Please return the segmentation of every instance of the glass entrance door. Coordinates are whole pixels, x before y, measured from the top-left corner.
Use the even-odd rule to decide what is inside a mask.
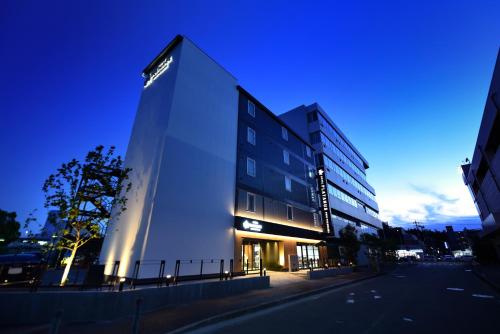
[[[252,245],[253,247],[253,268],[260,269],[261,252],[261,248],[259,243],[256,243]]]
[[[297,244],[297,255],[299,259],[299,269],[305,269],[311,266],[314,268],[319,267],[319,250],[318,246],[313,245],[309,244]]]
[[[259,242],[250,240],[243,241],[242,250],[243,270],[245,271],[260,270],[260,261],[262,257],[262,253],[261,246]]]

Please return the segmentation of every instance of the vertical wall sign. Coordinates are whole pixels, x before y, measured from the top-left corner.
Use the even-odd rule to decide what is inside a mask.
[[[329,208],[328,194],[327,183],[324,169],[319,167],[318,172],[318,182],[320,198],[320,204],[322,216],[323,224],[323,228],[326,233],[330,234],[332,230]]]

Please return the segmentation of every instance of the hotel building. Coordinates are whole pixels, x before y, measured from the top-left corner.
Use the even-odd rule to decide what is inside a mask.
[[[378,217],[378,207],[375,190],[367,181],[366,170],[370,167],[367,161],[322,108],[317,103],[306,106],[302,105],[283,114],[279,117],[288,124],[301,136],[308,139],[315,150],[315,155],[320,192],[320,207],[323,221],[327,222],[328,232],[331,241],[339,237],[339,231],[347,225],[351,225],[355,227],[359,236],[364,233],[377,234],[378,230],[382,228],[382,224]]]
[[[465,183],[468,187],[472,196],[482,223],[482,230],[481,237],[486,240],[490,241],[496,252],[498,260],[500,257],[500,154],[499,150],[500,142],[500,56],[499,52],[489,90],[486,100],[484,111],[479,131],[475,148],[473,154],[472,161],[462,165],[463,177]]]
[[[238,80],[185,37],[178,36],[143,70],[144,84],[125,159],[125,166],[132,169],[129,177],[133,187],[128,194],[127,210],[110,222],[100,255],[100,262],[106,265],[105,273],[130,277],[134,275],[136,261],[141,262],[138,278],[155,277],[158,273],[158,263],[162,260],[166,261],[165,273],[173,274],[176,260],[182,260],[180,276],[198,274],[200,270],[197,261],[205,260],[205,272],[219,272],[219,263],[213,259],[225,259],[224,270],[229,270],[229,262],[233,259],[234,271],[255,270],[262,264],[269,269],[289,266],[292,257],[294,266],[317,266],[327,257],[325,238],[332,229],[319,213],[318,187],[316,178],[315,147],[322,149],[319,144],[310,141],[309,133],[294,130],[239,85]],[[356,221],[367,221],[367,227],[372,220],[357,212],[349,215],[350,219],[360,218]],[[375,211],[377,205],[365,200]],[[115,273],[117,260],[120,265]]]

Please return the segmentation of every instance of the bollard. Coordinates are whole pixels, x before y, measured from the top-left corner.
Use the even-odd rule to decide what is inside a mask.
[[[171,277],[172,276],[168,274],[167,276],[166,274],[166,286],[168,287],[170,283]]]
[[[165,260],[161,260],[160,265],[160,267],[158,277],[158,287],[162,287],[163,283],[164,274],[165,268]]]
[[[220,261],[220,268],[219,279],[222,280],[223,280],[224,268],[224,261],[222,258]]]
[[[127,278],[124,277],[120,278],[119,288],[119,292],[122,292],[123,291],[123,287],[126,280],[126,279]]]
[[[179,274],[180,270],[180,260],[176,260],[176,263],[174,273],[174,282],[173,280],[174,285],[177,285],[178,281]]]
[[[140,309],[142,302],[142,298],[138,298],[136,301],[136,308],[133,321],[133,327],[132,332],[133,334],[137,334],[139,333],[140,315]]]
[[[266,271],[267,271],[265,267],[263,270],[263,274],[264,278],[266,275]]]
[[[53,319],[51,325],[50,333],[53,334],[57,334],[59,331],[59,329],[63,314],[63,310],[61,309],[57,310],[55,316]]]
[[[260,276],[263,276],[263,266],[262,259],[260,259],[259,264]]]
[[[138,259],[135,263],[133,274],[133,276],[130,287],[131,289],[135,289],[136,285],[136,280],[137,282],[140,266],[140,262]]]
[[[231,259],[230,262],[230,279],[233,279],[234,271],[234,266],[233,259]]]

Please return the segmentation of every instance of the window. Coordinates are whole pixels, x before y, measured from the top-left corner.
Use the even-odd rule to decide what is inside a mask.
[[[247,193],[247,199],[246,210],[251,212],[255,212],[255,195],[251,193]]]
[[[287,205],[287,219],[289,220],[293,220],[293,207],[291,205]]]
[[[256,143],[256,135],[255,130],[251,129],[253,128],[248,127],[247,130],[247,140],[249,144],[255,145]]]
[[[290,163],[290,156],[288,151],[287,150],[283,150],[283,160],[285,164],[289,165]]]
[[[315,179],[315,172],[314,168],[310,167],[307,169],[309,169],[308,174],[309,178],[313,179],[314,177]]]
[[[319,218],[317,213],[313,213],[313,220],[314,226],[320,226],[320,223]]]
[[[307,157],[311,157],[311,150],[309,146],[306,146],[306,153]]]
[[[359,207],[357,200],[341,190],[336,188],[329,184],[328,183],[327,189],[328,187],[328,193],[333,196],[355,207]]]
[[[316,112],[311,112],[307,114],[308,122],[310,123],[318,120],[318,116]]]
[[[292,190],[292,185],[290,177],[286,176],[285,177],[285,187],[287,191],[291,192]]]
[[[315,144],[320,142],[321,140],[320,132],[318,131],[319,132],[314,132],[309,135],[310,136],[310,140],[312,144]]]
[[[255,160],[251,159],[252,158],[247,157],[247,174],[253,177],[257,176],[256,175],[256,164]]]
[[[248,100],[248,105],[247,110],[249,114],[253,117],[255,117],[255,104],[253,102],[249,101]]]
[[[288,132],[286,128],[284,127],[282,127],[282,138],[287,141],[288,141]]]

